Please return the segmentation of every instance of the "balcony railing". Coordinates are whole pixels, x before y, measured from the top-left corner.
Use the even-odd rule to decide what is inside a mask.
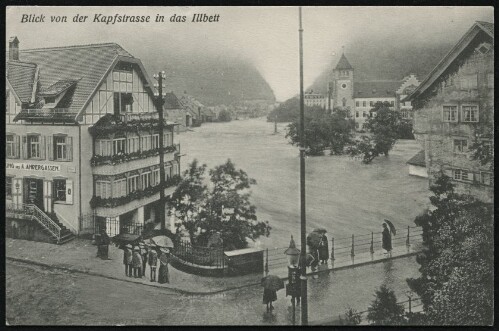
[[[78,113],[76,112],[70,111],[70,108],[42,108],[38,109],[24,109],[16,116],[15,120],[30,119],[34,119],[34,120],[38,119],[45,120],[45,119],[52,120],[74,120]]]
[[[140,151],[129,153],[122,153],[114,155],[108,155],[104,156],[98,155],[94,155],[91,159],[91,165],[93,166],[106,165],[104,164],[114,165],[138,159],[143,159],[149,157],[155,156],[160,154],[160,148],[153,149],[144,151]],[[163,149],[164,153],[170,153],[174,152],[179,153],[180,151],[180,144],[175,144],[173,145],[165,146]]]
[[[142,113],[130,113],[128,112],[124,114],[120,114],[120,119],[124,122],[126,123],[132,121],[147,121],[158,120],[160,115],[156,112]]]
[[[163,188],[161,185],[151,186],[145,189],[141,190],[134,191],[125,196],[113,198],[103,198],[95,196],[91,198],[90,204],[92,208],[101,207],[111,207],[111,208],[123,205],[135,200],[136,200],[151,196],[157,193],[162,189],[165,189],[176,185],[180,182],[181,178],[178,174],[165,181]]]

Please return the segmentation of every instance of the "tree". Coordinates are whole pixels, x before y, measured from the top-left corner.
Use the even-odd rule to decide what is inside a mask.
[[[325,123],[325,132],[326,140],[330,149],[330,155],[339,155],[343,154],[346,146],[350,145],[353,141],[354,121],[348,118],[346,111],[341,109],[334,109],[332,114],[330,116],[326,116]]]
[[[205,202],[207,191],[207,187],[204,183],[204,174],[206,170],[206,164],[200,165],[199,164],[196,158],[188,165],[188,169],[184,173],[182,179],[169,199],[169,205],[174,208],[170,208],[182,221],[182,223],[188,232],[192,241],[197,228],[198,221],[196,218],[197,214],[200,210]]]
[[[339,318],[339,324],[342,325],[358,325],[361,323],[362,319],[361,315],[358,313],[356,309],[350,307],[349,306],[345,312],[344,317],[343,319],[340,315]]]
[[[248,244],[247,239],[254,240],[263,235],[268,236],[271,228],[267,222],[258,221],[256,214],[256,207],[250,203],[250,186],[256,184],[255,180],[249,177],[246,172],[241,169],[237,170],[229,158],[227,162],[209,171],[211,185],[208,187],[203,184],[205,180],[204,176],[206,165],[198,166],[196,159],[190,164],[184,178],[172,196],[172,206],[178,209],[182,223],[190,234],[191,241],[201,245],[206,245],[211,235],[219,232],[223,241],[225,250],[245,248]],[[197,229],[201,229],[199,235]]]
[[[352,145],[348,146],[346,149],[346,153],[353,157],[357,156],[361,156],[363,164],[368,164],[372,162],[374,158],[376,158],[379,154],[378,150],[376,149],[376,145],[373,138],[366,136],[362,136],[355,140]]]
[[[218,121],[223,122],[230,122],[232,119],[230,111],[223,109],[225,110],[221,110],[218,116]]]
[[[387,156],[389,152],[393,147],[399,136],[401,121],[401,116],[399,112],[390,109],[390,104],[387,102],[377,102],[371,110],[371,114],[376,114],[368,118],[368,119],[364,126],[373,134],[373,138],[375,143],[375,147],[378,153]]]
[[[404,312],[404,307],[400,304],[397,303],[397,299],[394,292],[386,287],[385,285],[382,285],[379,290],[376,290],[375,295],[375,300],[371,304],[371,305],[368,309],[367,319],[371,322],[372,325],[401,325],[405,324]]]
[[[424,248],[422,253],[416,258],[420,266],[421,277],[407,280],[411,289],[419,295],[422,301],[424,313],[429,324],[462,325],[490,325],[493,321],[493,252],[494,248],[493,227],[493,214],[492,205],[480,201],[471,196],[454,193],[454,189],[449,177],[441,174],[430,188],[434,195],[429,198],[434,207],[432,211],[428,210],[414,220],[417,225],[422,226]]]
[[[289,99],[282,103],[270,112],[267,117],[267,121],[272,122],[276,121],[279,122],[290,122],[298,118],[300,110],[300,100],[295,97]]]

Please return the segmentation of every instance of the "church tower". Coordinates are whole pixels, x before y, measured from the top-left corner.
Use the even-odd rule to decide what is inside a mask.
[[[333,109],[336,107],[349,110],[350,117],[354,109],[353,90],[353,76],[354,70],[353,68],[347,59],[344,53],[343,53],[337,65],[333,70],[333,82],[332,87]]]

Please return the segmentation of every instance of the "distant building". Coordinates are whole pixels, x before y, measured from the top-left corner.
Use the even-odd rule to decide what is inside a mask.
[[[494,197],[492,164],[482,165],[471,157],[469,148],[474,142],[478,142],[485,148],[490,148],[493,152],[493,132],[485,129],[493,127],[494,115],[494,24],[483,22],[476,22],[406,100],[411,101],[415,108],[414,129],[415,138],[424,146],[426,167],[427,168],[430,186],[441,172],[452,178],[458,192],[472,195],[484,201],[492,202]]]
[[[427,178],[428,176],[426,168],[425,157],[425,153],[423,149],[406,162],[409,166],[409,174],[412,175]]]
[[[186,131],[188,127],[192,127],[192,117],[186,109],[182,105],[176,96],[173,92],[165,93],[164,100],[164,104],[163,106],[165,119],[172,122],[178,123],[178,131]]]
[[[327,87],[331,100],[324,99],[324,103],[328,108],[331,104],[331,111],[335,108],[341,108],[347,110],[350,117],[354,119],[355,123],[356,129],[362,130],[364,124],[369,117],[374,116],[370,111],[377,102],[388,102],[393,109],[401,112],[402,117],[409,120],[412,119],[412,107],[409,101],[403,102],[400,101],[416,88],[419,84],[417,77],[413,74],[408,75],[401,80],[389,81],[355,81],[354,76],[354,69],[343,53],[337,65],[333,70],[332,75],[332,80]]]
[[[305,106],[311,107],[316,106],[325,109],[327,108],[327,96],[322,95],[322,94],[315,93],[312,91],[310,91],[304,94],[304,102]]]
[[[159,204],[159,192],[162,188],[168,196],[176,189],[169,179],[180,173],[178,146],[174,142],[174,123],[167,122],[163,137],[156,126],[158,113],[155,107],[153,83],[139,60],[115,43],[19,50],[19,40],[11,37],[6,65],[6,135],[6,227],[21,227],[48,234],[50,240],[61,243],[77,234],[91,233],[104,226],[110,236],[123,232],[136,233],[148,222],[158,222],[158,210],[166,207]],[[167,187],[159,187],[159,152],[164,153]],[[163,139],[165,151],[159,151],[159,139]]]

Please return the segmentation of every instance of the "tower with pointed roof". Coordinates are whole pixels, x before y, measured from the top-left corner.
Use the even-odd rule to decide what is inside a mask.
[[[336,107],[348,110],[353,111],[354,106],[353,93],[353,81],[354,69],[349,62],[346,57],[344,53],[343,53],[335,68],[333,69],[332,86],[332,96],[333,102],[332,109],[337,108]]]

